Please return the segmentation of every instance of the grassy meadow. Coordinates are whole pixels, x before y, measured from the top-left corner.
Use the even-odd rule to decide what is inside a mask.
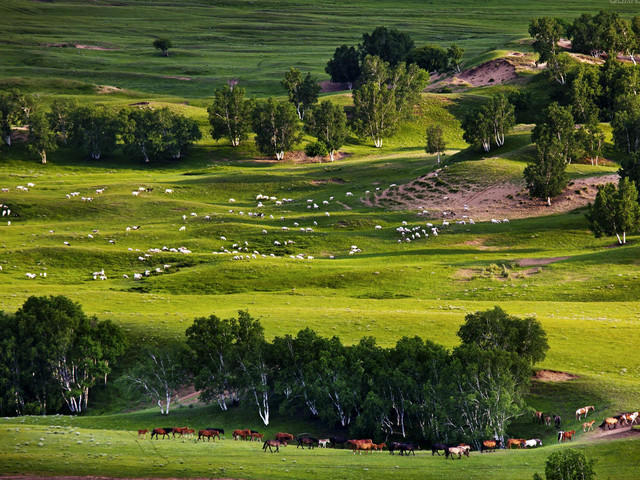
[[[268,339],[310,327],[325,336],[337,335],[347,344],[372,335],[383,346],[393,345],[400,337],[417,335],[451,348],[458,344],[457,330],[467,313],[499,305],[512,315],[535,315],[548,333],[550,350],[539,368],[572,373],[578,378],[564,382],[534,381],[528,404],[535,409],[562,414],[566,429],[577,429],[573,444],[595,459],[599,479],[635,479],[640,465],[636,438],[594,441],[572,417],[576,407],[595,404],[597,425],[604,416],[640,407],[640,278],[640,245],[637,233],[628,236],[628,245],[617,247],[613,238],[595,238],[589,230],[584,208],[555,215],[442,227],[438,235],[400,243],[396,227],[443,223],[439,214],[365,206],[376,190],[407,183],[438,169],[435,156],[424,154],[424,129],[433,122],[442,125],[447,143],[446,161],[451,190],[517,181],[535,151],[530,138],[532,123],[521,124],[508,136],[505,146],[486,155],[467,148],[459,123],[465,111],[498,87],[481,88],[453,94],[424,94],[418,113],[378,150],[365,140],[350,137],[335,163],[302,162],[299,155],[277,163],[262,157],[250,141],[234,150],[226,141],[215,142],[209,137],[206,107],[214,89],[235,77],[251,96],[285,95],[279,80],[292,65],[326,80],[324,66],[338,44],[357,44],[362,34],[381,24],[410,33],[417,43],[459,44],[466,49],[464,66],[474,66],[508,50],[528,51],[528,19],[541,14],[571,18],[606,7],[626,16],[637,13],[634,4],[594,1],[411,1],[196,1],[54,1],[5,0],[0,10],[0,89],[15,87],[37,94],[45,105],[61,96],[120,108],[140,100],[172,108],[199,121],[204,137],[182,161],[144,164],[119,152],[96,163],[69,147],[53,152],[44,166],[19,142],[0,151],[0,200],[18,216],[0,219],[0,310],[13,312],[31,295],[65,295],[81,303],[86,313],[119,323],[137,344],[181,339],[194,318],[214,314],[225,318],[244,308],[263,322]],[[406,478],[523,479],[543,470],[548,454],[559,449],[553,429],[532,424],[526,415],[511,425],[510,435],[543,438],[544,448],[482,455],[450,461],[423,451],[411,459],[383,454],[355,455],[339,450],[302,451],[291,446],[276,454],[263,454],[258,444],[231,441],[230,431],[240,427],[261,430],[267,437],[278,431],[332,433],[326,425],[272,411],[272,423],[265,428],[254,411],[239,406],[223,414],[216,406],[180,402],[167,420],[148,405],[127,405],[112,391],[97,388],[95,409],[84,416],[0,418],[0,474],[103,475],[118,477],[341,478],[351,479]],[[214,423],[228,430],[223,441],[201,445],[190,439],[155,441],[137,439],[136,429],[181,423],[198,429]],[[572,180],[614,174],[618,168],[607,125],[606,163],[598,167],[573,163],[568,170]],[[546,83],[538,77],[529,80],[536,105],[548,101]],[[167,59],[152,50],[152,40],[167,35],[175,45]],[[293,200],[278,206],[271,200],[257,207],[257,194]],[[340,105],[351,106],[351,95],[339,93],[326,96]],[[186,247],[191,253],[148,250]],[[108,280],[94,280],[92,273],[102,269]],[[133,276],[147,269],[152,275],[136,281]],[[233,256],[255,253],[257,258],[233,260]],[[363,251],[349,256],[352,244]],[[28,192],[16,189],[34,183]],[[131,194],[141,186],[150,191]]]

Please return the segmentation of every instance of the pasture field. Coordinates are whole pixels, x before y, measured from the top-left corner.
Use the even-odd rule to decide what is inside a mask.
[[[206,106],[215,88],[236,77],[252,96],[285,95],[279,80],[292,65],[326,79],[323,66],[340,43],[357,44],[363,34],[382,24],[410,33],[417,43],[459,44],[466,49],[464,68],[514,50],[529,51],[527,24],[537,14],[570,18],[608,8],[627,16],[638,13],[635,4],[592,0],[563,2],[436,0],[314,2],[308,1],[122,0],[118,2],[4,0],[0,9],[0,89],[15,87],[37,94],[44,105],[61,96],[120,108],[140,100],[174,109],[197,120],[205,136],[182,161],[145,164],[120,152],[94,163],[69,147],[50,154],[47,166],[32,158],[21,141],[0,150],[0,203],[12,209],[11,225],[0,217],[0,310],[14,312],[31,295],[65,295],[80,303],[86,313],[121,324],[135,345],[180,340],[195,317],[214,314],[225,318],[244,308],[261,320],[269,339],[308,327],[349,344],[372,335],[381,346],[392,346],[400,337],[417,335],[453,349],[458,343],[457,331],[466,314],[499,305],[510,314],[538,317],[547,333],[551,350],[537,368],[570,373],[578,377],[564,382],[533,381],[529,406],[564,416],[563,428],[579,431],[572,444],[594,459],[599,479],[637,479],[640,466],[637,435],[599,441],[572,418],[576,407],[595,404],[597,425],[604,416],[640,408],[640,236],[630,233],[627,245],[616,247],[614,238],[594,238],[584,216],[585,208],[544,211],[521,218],[482,199],[484,186],[520,184],[525,163],[532,158],[531,123],[517,125],[502,148],[485,155],[467,149],[459,121],[472,105],[499,87],[476,88],[462,93],[424,94],[418,113],[378,150],[365,140],[349,137],[335,163],[313,163],[297,153],[278,163],[262,157],[250,141],[236,149],[209,138]],[[510,426],[509,435],[543,439],[543,449],[504,451],[451,461],[423,451],[409,458],[380,454],[356,455],[340,450],[301,451],[290,445],[278,454],[263,453],[257,443],[233,442],[229,431],[240,427],[260,430],[268,438],[277,431],[331,433],[327,426],[305,418],[272,412],[271,425],[264,427],[253,410],[238,406],[223,414],[217,407],[179,402],[167,419],[146,406],[125,406],[112,390],[96,388],[94,408],[87,415],[0,418],[0,474],[101,475],[117,477],[334,478],[357,479],[407,478],[522,479],[543,471],[548,454],[559,449],[553,429],[535,425],[525,415]],[[135,430],[170,424],[200,428],[213,424],[226,428],[227,439],[202,445],[191,439],[156,441],[137,439]],[[443,217],[428,201],[435,196],[453,195],[476,188],[481,192],[467,214],[477,222],[442,226]],[[435,157],[424,153],[424,128],[431,123],[442,125],[447,144],[445,176],[414,191],[406,187],[439,169]],[[567,168],[572,181],[597,183],[618,170],[609,125],[602,125],[607,133],[606,161],[598,167],[574,163]],[[549,96],[544,80],[528,79],[534,102],[524,121],[533,122],[535,111]],[[395,229],[404,223],[430,233],[407,244]],[[170,37],[175,46],[164,59],[150,45],[157,36]],[[426,208],[401,209],[393,199],[409,193]],[[587,191],[572,185],[562,197],[583,204]],[[293,201],[257,207],[257,194]],[[334,103],[351,106],[350,94],[327,95]],[[391,199],[376,207],[371,204],[384,191]],[[103,269],[108,280],[94,280],[92,273]],[[154,249],[186,247],[190,254]],[[436,237],[425,224],[429,221],[441,229]],[[134,272],[151,274],[134,281]],[[492,215],[510,222],[491,223]],[[27,192],[15,188],[35,183]],[[361,252],[348,254],[354,244]]]
[[[210,96],[216,87],[235,77],[254,95],[263,96],[284,93],[278,82],[291,65],[325,78],[324,67],[338,45],[356,45],[365,33],[380,25],[399,29],[410,34],[417,44],[436,43],[447,46],[454,42],[466,49],[466,67],[494,58],[496,50],[525,50],[529,19],[542,13],[552,17],[574,18],[585,12],[596,13],[601,9],[612,10],[627,16],[638,14],[634,2],[528,0],[470,2],[466,0],[435,0],[427,3],[417,0],[357,0],[316,2],[309,0],[162,0],[85,1],[79,0],[44,2],[24,0],[4,0],[0,20],[0,55],[2,66],[0,77],[5,85],[17,85],[37,91],[70,91],[81,95],[96,92],[95,83],[132,91],[191,98]],[[152,40],[167,36],[175,46],[166,59],[152,49]],[[83,48],[66,47],[60,45],[78,45]]]

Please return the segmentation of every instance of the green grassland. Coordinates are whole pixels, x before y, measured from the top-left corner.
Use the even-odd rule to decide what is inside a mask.
[[[485,222],[441,228],[439,236],[401,244],[395,227],[441,224],[441,217],[365,206],[375,189],[407,183],[438,168],[435,157],[424,153],[424,128],[431,123],[442,125],[447,142],[448,188],[457,189],[517,180],[534,152],[530,123],[518,125],[502,148],[483,155],[466,147],[459,121],[471,106],[499,87],[490,87],[457,94],[424,94],[418,113],[378,150],[365,140],[350,137],[336,163],[271,162],[263,158],[250,142],[235,149],[206,135],[182,161],[145,164],[121,153],[94,163],[69,147],[50,154],[47,166],[30,156],[22,143],[0,149],[0,187],[11,189],[0,197],[19,216],[0,222],[0,310],[14,311],[31,295],[66,295],[81,303],[87,313],[119,323],[138,345],[182,338],[194,318],[213,314],[226,318],[241,308],[260,318],[269,339],[310,327],[325,336],[337,335],[348,344],[370,335],[386,347],[406,335],[418,335],[451,348],[459,344],[456,332],[467,313],[499,305],[512,315],[536,315],[548,333],[550,349],[540,368],[570,372],[579,377],[563,383],[534,382],[528,403],[537,409],[562,414],[565,428],[579,430],[575,445],[597,460],[598,478],[634,479],[640,466],[636,440],[593,441],[572,417],[576,407],[595,404],[595,419],[640,407],[640,320],[639,236],[628,234],[628,245],[616,247],[613,239],[592,237],[583,210],[494,224]],[[206,98],[229,78],[238,78],[252,96],[284,95],[278,81],[292,65],[326,78],[322,68],[339,43],[357,44],[364,32],[382,24],[410,33],[417,43],[462,44],[467,66],[474,66],[509,50],[526,50],[528,19],[541,14],[570,18],[606,7],[627,15],[638,13],[632,4],[593,1],[571,2],[367,1],[332,2],[288,1],[66,1],[46,2],[6,0],[0,12],[0,88],[15,86],[37,94],[45,105],[62,96],[119,108],[143,99],[193,117],[207,133]],[[248,407],[236,407],[223,414],[215,406],[179,405],[167,420],[155,410],[126,407],[113,391],[98,388],[93,412],[87,415],[0,419],[0,473],[103,475],[113,476],[275,478],[530,478],[558,447],[554,429],[533,425],[528,416],[515,420],[510,435],[543,438],[543,449],[487,454],[452,462],[420,451],[414,459],[381,454],[356,456],[344,451],[301,451],[290,446],[278,454],[263,454],[257,444],[230,440],[202,445],[193,440],[139,441],[134,431],[164,424],[254,428],[269,436],[278,431],[332,433],[329,427],[301,417],[274,413],[267,428]],[[572,179],[616,173],[614,161],[598,166],[571,164],[568,171]],[[538,76],[527,83],[534,93],[534,105],[524,121],[531,122],[550,92]],[[243,243],[268,258],[232,260],[233,255],[213,253]],[[157,55],[150,43],[158,36],[169,36],[175,45],[167,59]],[[193,253],[161,252],[141,261],[137,257],[161,247],[186,247]],[[293,199],[292,203],[257,205],[257,194]],[[332,94],[329,100],[349,107],[350,95]],[[99,50],[45,45],[68,43],[106,48]],[[607,125],[606,157],[616,161]],[[164,270],[135,282],[133,272]],[[560,259],[531,269],[531,259]],[[109,280],[95,281],[91,273],[103,268]],[[96,84],[123,89],[100,94]],[[15,188],[30,182],[37,185],[25,193]],[[289,258],[300,253],[313,256],[313,261]],[[363,252],[349,256],[350,245],[357,245]],[[132,197],[138,187],[154,189]],[[29,280],[24,273],[48,274]],[[321,208],[307,209],[309,198]],[[247,215],[260,210],[264,219]]]

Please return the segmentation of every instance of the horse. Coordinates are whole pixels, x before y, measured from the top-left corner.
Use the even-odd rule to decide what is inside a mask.
[[[197,441],[201,440],[202,439],[204,443],[204,438],[207,438],[207,442],[214,438],[214,442],[216,436],[220,441],[220,436],[218,431],[216,430],[200,430],[198,433],[198,437]]]
[[[449,458],[449,455],[453,461],[455,455],[457,454],[458,455],[458,459],[460,459],[463,454],[469,457],[469,451],[467,448],[459,447],[450,447],[446,450],[445,457],[445,458]]]
[[[188,430],[187,428],[186,434],[189,438],[193,438],[193,437],[195,433],[195,429],[193,429],[189,428]]]
[[[274,439],[286,445],[288,443],[292,441],[293,441],[294,437],[292,434],[281,432],[277,432]]]
[[[255,440],[254,439],[261,442],[263,440],[264,436],[263,434],[257,432],[253,432],[251,435],[251,441]]]
[[[391,442],[388,447],[390,454],[394,455],[394,451],[397,450],[399,450],[399,446],[402,445],[398,442]]]
[[[145,438],[145,436],[149,431],[148,429],[144,429],[142,430],[138,430],[138,437],[143,436],[141,437]]]
[[[560,428],[561,418],[559,415],[554,415],[553,417],[555,426],[556,428]]]
[[[411,452],[415,457],[415,450],[418,449],[419,451],[419,446],[409,443],[407,444],[401,443],[399,448],[400,454],[400,455],[404,455],[406,453],[407,457]]]
[[[506,448],[510,449],[514,444],[518,448],[524,448],[523,444],[527,441],[523,439],[512,439],[514,438],[507,440]]]
[[[354,455],[355,454],[357,450],[358,452],[362,453],[362,451],[369,452],[370,454],[374,447],[374,445],[371,441],[366,443],[358,443],[353,451]]]
[[[585,432],[588,430],[593,430],[593,425],[595,421],[595,420],[590,421],[592,422],[586,422],[582,424],[583,428],[583,432]]]
[[[177,434],[181,437],[188,431],[188,427],[175,427],[173,430],[172,434],[175,439],[175,435]]]
[[[502,444],[500,440],[486,440],[482,442],[481,449],[481,453],[487,450],[491,451],[495,451],[496,447],[498,447]]]
[[[347,439],[343,437],[330,437],[329,440],[332,447],[332,448],[336,448],[337,445],[342,445],[344,448],[344,445],[347,441]]]
[[[546,416],[545,414],[544,419],[544,424],[547,426],[551,426],[552,417],[550,416]]]
[[[318,443],[318,439],[312,437],[308,437],[304,436],[306,437],[299,437],[298,440],[298,444],[296,448],[302,447],[303,450],[305,445],[310,449],[314,449],[314,443]]]
[[[605,427],[609,430],[610,430],[612,425],[614,430],[616,428],[618,423],[618,419],[614,417],[607,417],[599,427],[600,428],[605,429]]]
[[[267,446],[269,449],[269,451],[273,453],[272,447],[275,447],[275,453],[279,452],[279,446],[286,446],[286,444],[277,440],[266,440],[263,445],[262,450],[266,453]]]
[[[151,434],[151,440],[155,434],[157,440],[159,437],[159,435],[163,435],[163,440],[165,436],[170,437],[170,436],[173,431],[173,427],[167,427],[165,428],[154,428]]]
[[[582,415],[584,414],[585,418],[590,410],[591,410],[595,411],[594,406],[587,406],[585,407],[580,408],[575,412],[576,414],[576,420],[580,420]]]
[[[373,449],[374,449],[379,452],[383,452],[381,451],[387,446],[385,442],[378,444],[373,444]]]
[[[624,425],[629,424],[633,425],[637,419],[639,415],[639,412],[635,412],[633,413],[625,414],[621,415],[620,422],[626,424]]]
[[[242,440],[246,440],[247,436],[251,436],[251,432],[250,430],[242,429],[235,429],[233,433],[233,438],[234,440],[238,440],[238,438],[242,438]]]
[[[543,412],[539,411],[535,411],[534,414],[534,422],[540,424],[544,423],[543,422],[543,416],[544,418]]]
[[[562,431],[558,432],[558,442],[562,441],[563,442],[568,439],[570,441],[572,440],[572,436],[576,433],[575,430],[571,430],[573,431]]]
[[[321,448],[327,448],[328,442],[329,444],[329,439],[319,439],[318,442],[318,447]]]
[[[534,448],[538,446],[542,446],[542,441],[539,439],[531,439],[525,441],[524,446],[526,448]]]
[[[442,443],[435,443],[437,444],[433,444],[431,448],[433,457],[436,454],[440,455],[439,451],[442,450],[446,453],[448,449],[449,448],[453,446],[453,445],[446,444]]]
[[[373,439],[349,439],[351,440],[347,440],[347,442],[353,450],[355,450],[358,444],[361,443],[373,443],[372,440]]]
[[[221,435],[224,435],[224,429],[216,427],[208,427],[204,429],[207,430],[214,430],[218,431]]]

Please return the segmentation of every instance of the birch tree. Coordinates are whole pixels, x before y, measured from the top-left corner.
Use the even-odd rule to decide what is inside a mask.
[[[625,244],[627,231],[637,230],[640,225],[640,205],[638,201],[638,192],[633,181],[623,178],[619,183],[617,188],[612,182],[600,187],[593,204],[589,204],[589,211],[586,216],[590,223],[591,228],[597,238],[604,236],[610,236],[615,235],[620,245]]]
[[[335,105],[329,101],[323,101],[309,112],[305,126],[308,133],[316,137],[318,141],[324,143],[329,153],[330,159],[333,163],[335,154],[340,147],[344,144],[348,132],[347,119],[344,109],[340,105]]]
[[[241,88],[236,85],[227,85],[220,89],[216,89],[213,103],[207,108],[211,130],[211,134],[214,140],[218,140],[222,138],[228,139],[233,147],[237,147],[241,142],[247,139],[251,130],[251,114],[254,107],[254,102],[249,99],[245,99],[245,89]]]
[[[43,164],[47,164],[47,152],[51,152],[57,150],[56,135],[44,113],[40,111],[30,113],[29,129],[27,138],[29,151],[39,156]]]
[[[299,120],[294,106],[289,103],[278,103],[274,98],[269,98],[266,102],[258,103],[254,109],[253,114],[253,129],[256,134],[255,141],[258,148],[263,154],[275,156],[277,160],[282,160],[286,151],[292,150],[293,146],[299,139],[300,129]]]
[[[551,198],[558,196],[563,192],[568,183],[568,176],[566,172],[565,149],[564,145],[556,139],[552,137],[537,143],[537,153],[536,158],[533,162],[528,164],[523,173],[530,195],[535,198],[546,199],[548,205],[551,205]]]

